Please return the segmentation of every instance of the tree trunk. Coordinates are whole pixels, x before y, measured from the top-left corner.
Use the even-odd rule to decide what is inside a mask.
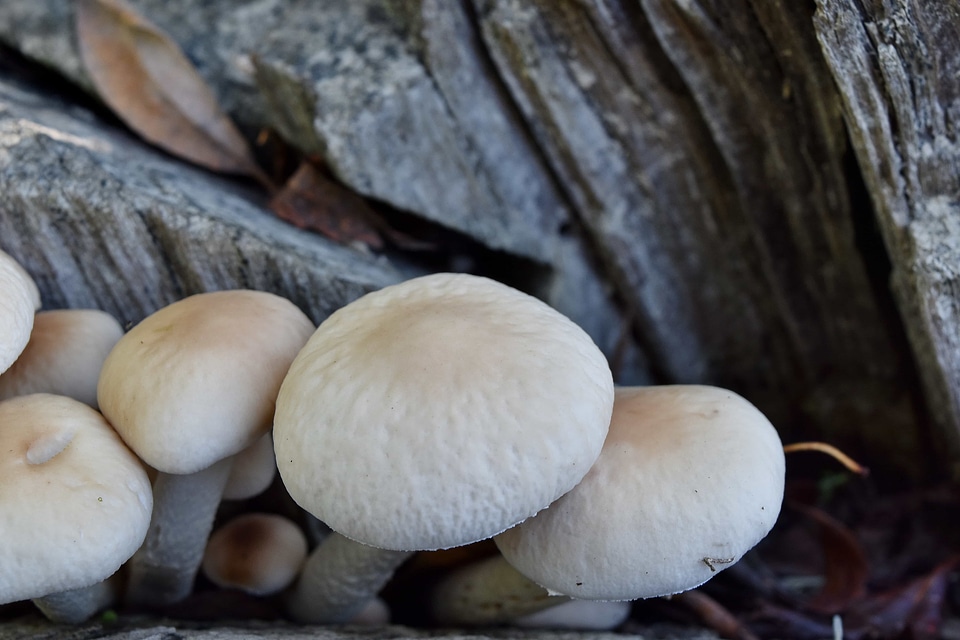
[[[925,479],[947,476],[956,460],[960,413],[960,307],[955,126],[958,10],[942,3],[760,0],[327,0],[322,3],[138,0],[132,2],[180,43],[236,119],[249,128],[273,127],[303,152],[320,157],[338,179],[384,211],[405,213],[459,239],[425,266],[416,256],[389,254],[399,270],[450,268],[465,246],[484,247],[483,259],[471,248],[472,267],[525,287],[585,325],[615,363],[620,382],[699,382],[727,386],[759,405],[787,440],[818,438],[840,445],[878,470]],[[71,8],[55,0],[7,0],[0,8],[0,38],[87,88],[92,86],[75,52]],[[28,239],[21,218],[50,219],[50,207],[39,201],[0,208],[1,246],[24,256]],[[149,242],[157,261],[200,274],[212,269],[196,254],[185,264],[178,244]],[[124,269],[110,277],[135,281],[141,274]],[[104,268],[76,256],[81,272]],[[42,270],[46,253],[29,261]],[[198,274],[191,289],[210,285]]]

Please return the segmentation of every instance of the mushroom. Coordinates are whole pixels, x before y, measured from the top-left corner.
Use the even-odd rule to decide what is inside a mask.
[[[735,562],[769,532],[778,517],[784,488],[784,453],[776,430],[755,406],[731,391],[708,386],[678,385],[640,388],[617,388],[612,422],[601,455],[580,484],[548,508],[494,538],[503,556],[489,561],[497,566],[484,569],[497,579],[478,578],[475,566],[453,574],[437,587],[433,611],[441,621],[479,624],[503,621],[500,611],[514,615],[528,603],[525,613],[550,600],[546,595],[598,600],[630,600],[672,594],[695,588]],[[509,612],[496,604],[506,602],[514,609]]]
[[[0,249],[0,373],[4,372],[17,358],[26,346],[29,339],[35,312],[40,306],[40,295],[35,283],[28,273],[8,254]]]
[[[96,309],[65,309],[38,312],[35,317],[29,341],[20,356],[7,371],[0,375],[0,399],[40,392],[67,396],[82,402],[97,409],[96,390],[100,369],[108,353],[123,334],[123,329],[117,320],[109,314]]]
[[[288,518],[275,514],[253,512],[238,516],[214,531],[208,541],[201,566],[204,574],[211,582],[223,588],[234,588],[256,596],[270,595],[281,591],[291,584],[301,569],[308,552],[306,536],[296,524]]]
[[[600,452],[612,409],[613,379],[603,354],[580,327],[539,300],[490,279],[461,274],[433,274],[372,292],[337,311],[321,324],[294,361],[279,393],[274,428],[274,443],[280,476],[294,501],[335,530],[312,553],[290,598],[290,615],[305,622],[329,622],[347,620],[374,595],[411,551],[453,547],[488,538],[539,511],[578,483]]]
[[[604,631],[614,629],[626,621],[631,611],[631,603],[624,601],[568,600],[549,608],[519,617],[510,622],[514,626],[524,628],[590,631]]]
[[[158,473],[154,485],[154,515],[145,544],[130,562],[127,600],[140,605],[159,606],[181,600],[190,593],[229,473],[233,456],[252,444],[270,429],[277,391],[292,359],[314,329],[310,320],[290,301],[267,292],[236,290],[192,295],[152,313],[121,338],[105,360],[98,385],[99,408],[129,446]]]
[[[276,463],[271,434],[267,433],[262,436],[251,445],[233,456],[233,464],[223,494],[223,500],[246,500],[262,493],[270,486],[276,474]]]
[[[0,402],[0,538],[0,604],[30,598],[53,621],[79,623],[107,604],[111,589],[103,583],[135,552],[144,539],[150,518],[152,498],[149,480],[139,461],[99,413],[77,400],[49,394],[31,394]]]

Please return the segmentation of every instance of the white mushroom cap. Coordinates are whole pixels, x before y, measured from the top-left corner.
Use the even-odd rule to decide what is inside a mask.
[[[164,473],[185,474],[196,472],[251,445],[270,428],[276,395],[290,362],[315,328],[303,312],[283,297],[260,291],[236,290],[195,294],[152,313],[120,339],[104,363],[98,385],[99,408],[129,446],[149,465]]]
[[[489,279],[461,274],[437,274],[410,280],[367,295],[335,312],[319,327],[292,364],[277,401],[273,440],[280,474],[293,499],[344,536],[374,547],[398,550],[435,549],[461,545],[489,537],[537,512],[578,483],[599,453],[612,410],[613,384],[607,361],[588,335],[570,320],[537,299]]]
[[[578,630],[583,631],[600,631],[611,630],[626,621],[632,609],[629,602],[621,601],[567,600],[567,601],[539,611],[519,617],[510,623],[514,626],[524,628]]]
[[[267,595],[279,592],[291,584],[300,571],[307,556],[307,542],[305,534],[294,522],[280,515],[264,513],[247,513],[231,520],[213,532],[208,541],[201,566],[204,573],[214,584],[224,588],[235,588],[254,595]]]
[[[108,353],[123,334],[123,329],[114,317],[100,310],[88,309],[61,309],[36,313],[30,339],[17,361],[0,376],[0,399],[33,393],[49,393],[68,396],[97,409],[96,390],[101,367]]]
[[[46,394],[33,394],[0,402],[0,526],[0,603],[35,598],[92,585],[112,575],[138,548],[146,535],[152,507],[151,487],[142,466],[101,415],[88,406],[69,398]]]
[[[231,470],[223,494],[223,500],[243,500],[254,497],[267,489],[272,482],[276,474],[276,463],[271,434],[266,433],[248,447],[234,455]]]
[[[17,358],[28,342],[34,319],[34,313],[40,306],[40,295],[35,283],[28,273],[8,254],[0,250],[0,372],[5,371]]]
[[[737,394],[713,386],[673,386],[618,389],[611,426],[603,451],[592,469],[578,486],[547,509],[494,539],[506,559],[521,572],[550,591],[584,599],[627,600],[671,594],[694,588],[732,564],[769,532],[778,517],[783,495],[785,465],[781,442],[775,429],[755,407]]]

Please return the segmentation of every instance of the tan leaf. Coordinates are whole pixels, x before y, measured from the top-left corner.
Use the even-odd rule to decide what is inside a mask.
[[[304,161],[270,202],[270,208],[278,217],[299,227],[320,233],[336,241],[346,244],[359,241],[377,250],[384,245],[379,231],[384,225],[378,216],[361,197],[329,179],[309,161]]]
[[[215,171],[248,175],[268,184],[267,180],[254,161],[246,141],[220,107],[214,94],[173,40],[139,13],[124,0],[75,0],[76,29],[81,56],[87,71],[102,99],[128,126],[148,141],[172,154]]]
[[[298,168],[271,200],[269,207],[278,217],[299,227],[320,233],[341,243],[347,244],[358,242],[375,249],[383,248],[385,239],[397,247],[412,251],[434,250],[435,246],[431,242],[414,238],[391,227],[383,216],[379,213],[362,197],[328,176],[312,159],[308,158],[300,163]]]

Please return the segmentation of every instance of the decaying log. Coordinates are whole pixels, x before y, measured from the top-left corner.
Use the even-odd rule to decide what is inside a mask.
[[[325,164],[356,192],[431,222],[547,271],[535,291],[591,329],[611,355],[621,325],[628,322],[633,379],[644,382],[703,382],[731,387],[761,406],[788,439],[817,437],[841,445],[872,464],[920,475],[947,471],[956,456],[928,462],[937,439],[927,432],[923,409],[930,409],[946,442],[960,430],[954,138],[956,10],[901,1],[855,3],[823,0],[815,5],[784,0],[475,0],[439,1],[329,0],[321,8],[276,0],[202,3],[133,1],[177,39],[238,121],[249,127],[273,127]],[[0,6],[0,39],[89,87],[72,44],[71,11],[53,0],[8,0]],[[895,297],[887,283],[890,269],[869,203],[876,207],[892,267]]]
[[[883,0],[860,2],[845,0],[818,0],[815,22],[818,37],[843,98],[844,115],[892,263],[891,283],[922,376],[931,415],[939,426],[940,442],[948,446],[955,461],[960,439],[960,145],[958,129],[960,117],[960,8],[956,4],[915,0]]]

